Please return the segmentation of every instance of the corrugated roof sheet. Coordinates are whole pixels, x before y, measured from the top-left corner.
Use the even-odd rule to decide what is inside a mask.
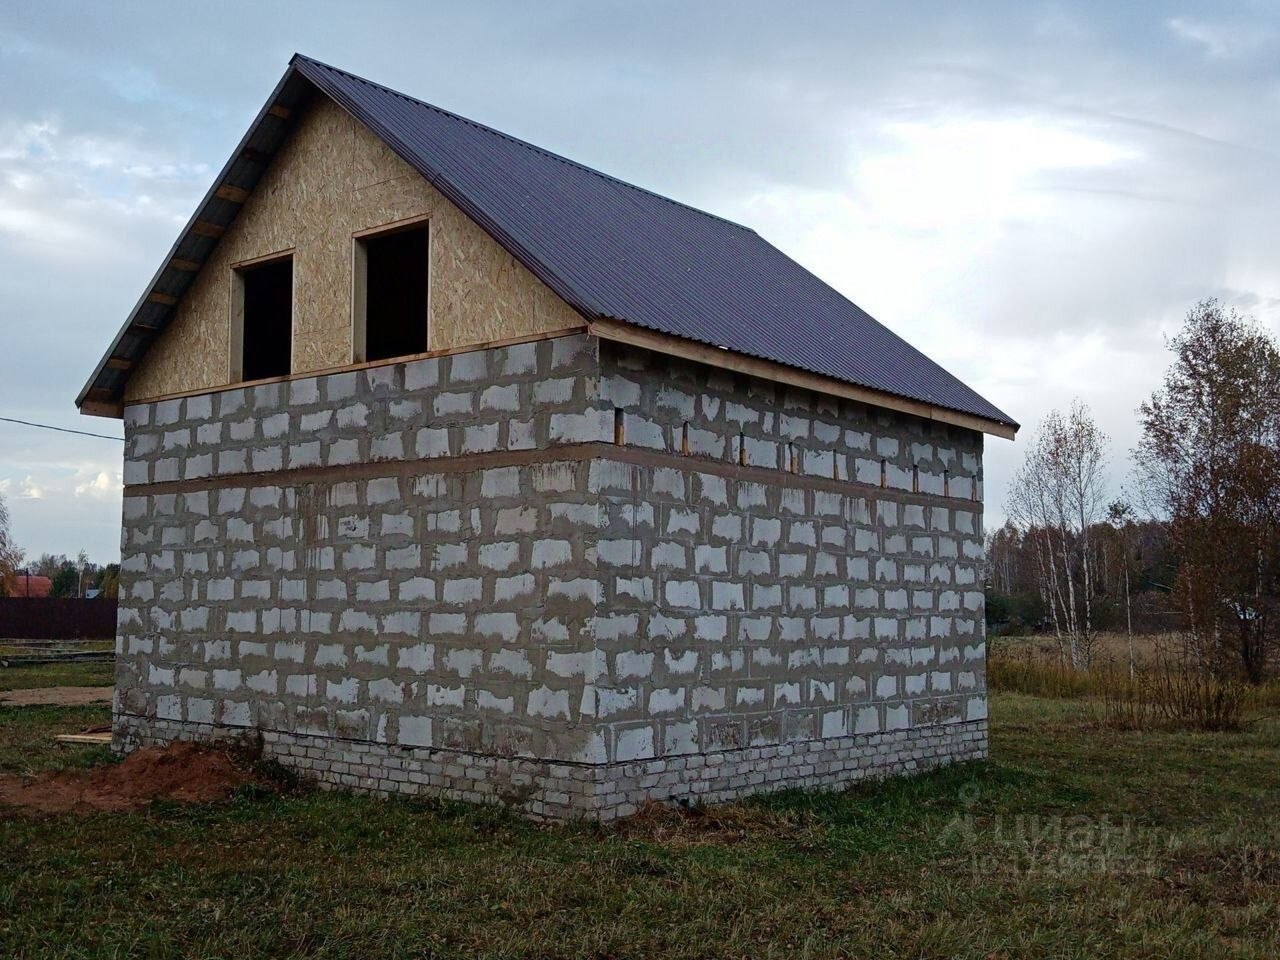
[[[489,231],[540,278],[587,316],[608,318],[770,360],[870,388],[1011,425],[1013,419],[750,229],[634,186],[500,132],[298,54],[292,64],[388,143],[399,155]]]
[[[632,185],[475,122],[309,58],[295,54],[286,73],[76,401],[119,399],[128,371],[170,319],[173,306],[216,241],[200,234],[200,224],[229,225],[239,207],[217,199],[220,184],[252,188],[283,134],[277,107],[298,105],[303,96],[298,86],[314,86],[344,107],[586,318],[616,320],[1014,427],[1015,421],[821,280],[747,228]]]

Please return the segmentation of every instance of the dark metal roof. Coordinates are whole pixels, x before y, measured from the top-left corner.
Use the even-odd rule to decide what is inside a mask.
[[[1011,418],[751,230],[629,184],[495,130],[306,57],[295,55],[278,91],[300,75],[345,108],[587,319],[610,319],[772,361],[875,390],[1016,427]]]

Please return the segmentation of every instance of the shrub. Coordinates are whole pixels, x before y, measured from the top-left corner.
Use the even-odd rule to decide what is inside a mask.
[[[1184,658],[1168,658],[1139,673],[1131,680],[1126,676],[1103,689],[1102,701],[1104,724],[1121,729],[1148,729],[1160,727],[1214,731],[1238,730],[1241,726],[1247,686],[1237,679],[1220,677]]]
[[[1127,665],[1110,660],[1098,663],[1090,670],[1078,670],[1065,663],[1050,648],[1032,645],[994,645],[988,661],[988,682],[991,690],[1057,699],[1092,699],[1100,703],[1102,722],[1111,728],[1137,730],[1161,728],[1224,731],[1240,729],[1246,714],[1280,710],[1280,682],[1251,687],[1232,674],[1198,664],[1177,637],[1167,637],[1158,642],[1155,652],[1138,660],[1136,673],[1131,677]]]

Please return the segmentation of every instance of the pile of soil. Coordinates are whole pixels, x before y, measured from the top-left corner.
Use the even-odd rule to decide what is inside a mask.
[[[225,750],[198,743],[180,742],[164,747],[146,747],[137,750],[121,763],[88,769],[43,773],[32,779],[13,776],[0,778],[0,803],[47,813],[135,810],[159,799],[188,803],[201,803],[225,799],[238,787],[255,781],[253,774]]]

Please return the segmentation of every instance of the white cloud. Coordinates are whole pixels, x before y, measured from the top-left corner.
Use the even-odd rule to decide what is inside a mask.
[[[45,499],[45,489],[37,483],[34,477],[28,475],[22,482],[18,495],[20,499],[33,500],[41,500]]]
[[[1077,397],[1086,400],[1113,441],[1112,477],[1117,494],[1128,470],[1128,453],[1138,440],[1134,409],[1154,389],[1168,360],[1163,341],[1195,299],[1214,294],[1238,303],[1274,326],[1280,318],[1280,286],[1270,254],[1280,237],[1272,212],[1280,205],[1280,190],[1254,154],[1162,129],[1074,111],[1011,112],[997,106],[959,116],[945,111],[866,125],[850,135],[845,182],[827,190],[770,184],[744,197],[730,214],[747,222],[1025,425],[1024,439],[1051,408],[1065,409]],[[1000,522],[1006,485],[1021,456],[1022,438],[1013,444],[994,440],[987,444],[987,522]]]
[[[120,445],[94,438],[80,437],[12,425],[0,425],[0,492],[6,492],[14,539],[30,555],[51,552],[73,555],[84,548],[96,562],[112,562],[118,558],[119,522],[122,495]],[[36,415],[45,422],[59,422],[51,412],[41,412]]]
[[[190,213],[191,196],[204,187],[211,175],[206,163],[187,163],[150,152],[140,142],[64,130],[58,119],[46,118],[0,122],[0,236],[30,252],[61,260],[116,259],[123,253],[120,238],[143,231],[176,229]]]
[[[1214,59],[1234,59],[1254,55],[1270,45],[1276,39],[1276,31],[1258,23],[1215,23],[1183,17],[1175,17],[1166,21],[1167,28],[1176,36],[1199,46],[1207,57]]]
[[[1043,182],[1047,175],[1064,171],[1092,171],[1140,160],[1137,150],[1083,127],[1048,118],[1029,116],[1005,119],[1000,117],[940,118],[932,122],[897,122],[886,124],[883,133],[894,146],[859,163],[852,177],[872,216],[898,229],[933,231],[1040,218],[1058,213],[1064,201]]]
[[[118,500],[122,495],[122,473],[99,470],[94,474],[92,467],[78,472],[82,474],[87,472],[94,475],[75,484],[74,493],[75,497],[87,497],[91,499],[113,501]]]

